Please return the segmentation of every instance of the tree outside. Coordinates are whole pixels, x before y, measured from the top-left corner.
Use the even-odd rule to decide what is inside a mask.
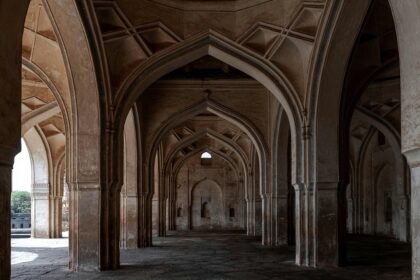
[[[13,191],[11,195],[11,208],[12,214],[30,214],[31,212],[31,196],[29,192],[25,191]]]

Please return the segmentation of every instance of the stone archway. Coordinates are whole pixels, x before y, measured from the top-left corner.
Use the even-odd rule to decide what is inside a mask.
[[[206,112],[214,114],[227,121],[232,123],[243,130],[253,142],[255,146],[256,155],[256,162],[259,167],[259,175],[254,177],[259,181],[256,182],[258,195],[260,195],[264,203],[261,203],[266,206],[271,204],[267,194],[269,191],[267,181],[267,166],[269,157],[265,141],[256,127],[244,117],[229,109],[211,100],[205,100],[169,118],[162,125],[153,137],[153,145],[147,152],[149,159],[147,162],[149,165],[154,163],[156,152],[161,141],[164,135],[168,133],[172,128],[197,115]],[[148,174],[145,186],[149,188],[147,195],[152,195],[151,191],[154,173],[152,167],[145,170],[144,174]],[[262,228],[262,243],[267,245],[267,240],[269,240],[268,231],[264,229],[270,221],[262,219],[262,225],[258,228]],[[205,135],[212,135],[216,138],[218,137],[210,131],[203,131],[201,136],[199,134],[184,140],[186,143],[184,146],[195,139]],[[145,244],[151,244],[151,235],[145,235]],[[239,154],[244,165],[249,160],[243,155]],[[242,150],[233,144],[232,148],[236,151]],[[176,150],[171,153],[176,155]]]
[[[205,179],[194,186],[191,192],[191,199],[192,203],[191,208],[191,226],[193,230],[216,230],[222,228],[222,221],[224,209],[222,201],[222,192],[220,186],[215,181],[211,180]]]

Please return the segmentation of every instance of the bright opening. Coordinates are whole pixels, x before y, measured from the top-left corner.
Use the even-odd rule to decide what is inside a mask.
[[[203,154],[202,152],[201,159],[211,159],[212,157],[210,153],[206,152],[204,152]]]
[[[16,156],[13,168],[12,179],[12,191],[22,191],[31,192],[31,161],[29,153],[27,147],[25,143],[22,138],[21,143],[21,152]]]
[[[15,158],[12,175],[11,211],[11,218],[12,238],[29,238],[31,233],[30,229],[31,227],[31,190],[32,178],[31,174],[32,170],[30,156],[25,142],[21,139],[21,151]],[[37,257],[35,254],[27,254],[19,257],[19,259],[24,259],[24,262],[29,261]]]

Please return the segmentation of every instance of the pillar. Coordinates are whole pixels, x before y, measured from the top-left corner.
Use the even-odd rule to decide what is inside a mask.
[[[50,208],[49,183],[34,183],[32,186],[32,204],[31,208],[32,216],[31,226],[32,224],[31,234],[33,238],[50,238]]]
[[[10,149],[0,147],[0,224],[2,225],[0,228],[0,279],[9,279],[11,272],[11,242],[10,238],[11,224],[11,200],[12,178],[13,158],[14,154]]]
[[[338,182],[318,182],[313,184],[295,184],[296,197],[295,201],[296,229],[296,263],[299,265],[317,267],[336,267],[339,263],[339,232],[338,217],[339,213],[338,208]]]
[[[138,218],[137,213],[138,205],[137,200],[138,200],[136,192],[135,194],[122,193],[121,196],[121,240],[120,244],[121,248],[137,248],[138,232]]]
[[[407,159],[410,169],[411,181],[411,234],[412,256],[412,280],[420,280],[420,149],[414,149],[404,153]]]
[[[50,219],[50,235],[49,233],[50,238],[62,238],[62,230],[63,232],[62,225],[63,216],[62,214],[63,202],[63,198],[62,196],[50,195],[49,199]]]
[[[168,182],[168,230],[171,231],[177,230],[176,229],[177,207],[176,202],[176,183],[173,178],[173,175],[169,175]]]
[[[339,224],[338,218],[339,214],[338,203],[338,182],[316,182],[316,209],[314,214],[316,218],[316,222],[314,223],[315,229],[314,248],[315,254],[314,266],[326,267],[331,266],[336,267],[339,263]]]
[[[274,229],[274,236],[273,245],[286,245],[288,242],[288,233],[289,229],[288,220],[288,195],[277,195],[272,197],[274,206],[275,204],[274,211],[275,222]]]
[[[100,267],[100,209],[101,193],[99,184],[88,182],[80,182],[68,182],[69,190],[69,265],[71,270],[78,271],[97,271]]]
[[[264,193],[262,196],[261,202],[262,222],[262,227],[261,231],[262,235],[262,244],[267,246],[271,246],[273,245],[274,233],[274,219],[272,194],[270,193]]]
[[[0,100],[0,123],[2,127],[0,134],[0,242],[0,279],[9,279],[11,270],[10,218],[11,182],[12,169],[15,156],[20,149],[21,125],[21,70],[22,36],[23,28],[29,1],[14,1],[0,0],[0,26],[7,27],[2,29],[0,33],[0,85],[1,89]]]
[[[139,216],[138,245],[139,248],[148,247],[152,246],[152,196],[147,193],[141,193],[139,196]]]

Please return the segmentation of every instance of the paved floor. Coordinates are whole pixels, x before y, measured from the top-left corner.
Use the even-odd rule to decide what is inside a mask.
[[[386,239],[374,239],[366,237],[351,237],[348,244],[349,265],[342,268],[317,270],[308,268],[298,267],[293,264],[294,254],[294,247],[267,248],[262,247],[256,239],[235,233],[216,234],[206,233],[191,233],[181,235],[155,239],[155,247],[143,249],[122,250],[121,255],[122,268],[117,271],[90,273],[72,273],[67,270],[67,239],[55,240],[13,240],[13,279],[168,279],[290,279],[309,279],[317,280],[340,279],[347,280],[364,279],[398,280],[410,279],[410,250],[409,245]]]

